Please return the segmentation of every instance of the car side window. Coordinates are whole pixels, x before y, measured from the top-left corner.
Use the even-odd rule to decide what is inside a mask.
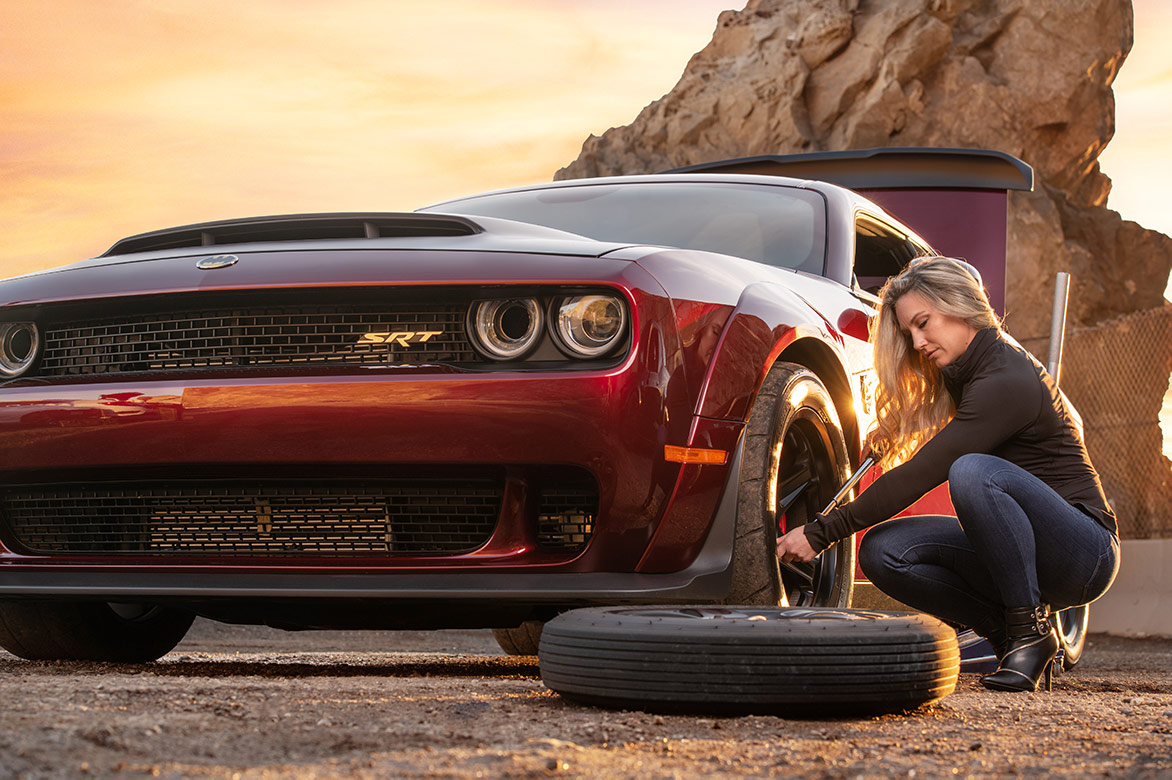
[[[853,271],[858,287],[875,295],[890,276],[898,274],[913,258],[927,254],[926,249],[907,235],[874,219],[861,215],[856,219],[855,252]]]

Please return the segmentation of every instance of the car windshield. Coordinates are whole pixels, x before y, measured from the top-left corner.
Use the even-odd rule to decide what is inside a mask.
[[[604,241],[668,246],[722,253],[772,265],[819,274],[824,270],[826,220],[824,200],[818,193],[793,187],[719,182],[629,182],[525,190],[477,196],[429,207],[427,211],[502,218],[545,226]]]

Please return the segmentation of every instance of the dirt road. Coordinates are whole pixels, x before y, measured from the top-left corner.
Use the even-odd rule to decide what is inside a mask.
[[[678,777],[714,776],[921,777],[1038,774],[1156,778],[1172,776],[1172,640],[1126,640],[1094,635],[1081,667],[1057,680],[1052,694],[997,694],[982,690],[973,675],[962,675],[958,692],[916,714],[859,719],[809,720],[762,717],[715,718],[598,710],[566,702],[542,686],[534,660],[502,657],[488,632],[328,632],[295,634],[198,622],[186,641],[159,663],[141,666],[25,663],[0,651],[0,777],[156,776],[167,777],[486,777],[601,776]]]

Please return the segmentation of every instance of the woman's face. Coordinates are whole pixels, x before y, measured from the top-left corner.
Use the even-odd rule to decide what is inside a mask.
[[[949,365],[962,355],[978,331],[960,318],[940,312],[933,303],[919,293],[913,291],[904,294],[896,302],[895,306],[897,318],[901,331],[909,337],[912,347],[939,368]]]

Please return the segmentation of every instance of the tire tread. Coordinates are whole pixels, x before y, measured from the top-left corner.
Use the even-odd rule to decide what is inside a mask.
[[[541,676],[547,687],[573,700],[612,707],[680,711],[782,713],[789,717],[827,713],[903,711],[940,699],[955,689],[960,661],[955,632],[932,617],[908,613],[880,613],[857,610],[824,610],[808,618],[806,610],[761,607],[748,610],[768,619],[759,622],[737,614],[714,620],[691,617],[699,607],[649,608],[608,607],[568,611],[547,624],[539,648]],[[647,609],[663,610],[661,615],[647,616]],[[854,619],[840,620],[841,612]]]

